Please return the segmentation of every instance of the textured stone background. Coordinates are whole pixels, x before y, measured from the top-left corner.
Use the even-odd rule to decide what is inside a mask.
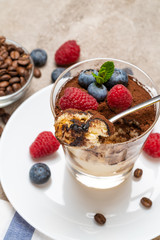
[[[26,97],[51,83],[50,79],[51,71],[55,68],[54,57],[54,53],[61,44],[70,39],[75,39],[81,47],[81,56],[79,60],[97,57],[110,57],[122,59],[130,62],[138,66],[148,73],[152,77],[155,82],[159,83],[160,55],[160,0],[97,0],[38,0],[0,0],[0,7],[2,10],[0,16],[1,34],[20,43],[30,51],[36,47],[44,48],[48,54],[48,61],[46,66],[42,70],[42,79],[33,79],[31,88]],[[17,107],[24,99],[8,108],[11,111]]]
[[[88,0],[0,0],[0,7],[1,11],[0,18],[0,34],[20,43],[30,51],[35,48],[42,48],[46,50],[48,55],[47,65],[42,68],[42,77],[39,79],[33,78],[31,87],[23,99],[10,106],[5,108],[7,112],[11,113],[27,98],[35,92],[51,83],[51,71],[55,68],[54,57],[54,53],[61,44],[70,39],[75,39],[81,47],[81,55],[79,61],[96,57],[110,57],[122,59],[130,62],[141,68],[150,75],[160,89],[159,83],[160,79],[159,73],[160,69],[160,0]],[[0,193],[1,198],[6,198],[2,189]]]

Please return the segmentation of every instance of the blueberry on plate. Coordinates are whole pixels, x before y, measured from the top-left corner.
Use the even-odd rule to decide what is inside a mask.
[[[96,70],[92,69],[88,69],[83,71],[79,74],[78,81],[79,85],[84,88],[87,89],[88,86],[92,83],[96,81],[95,77],[91,74],[93,73],[97,75],[98,75],[98,72]]]
[[[49,179],[51,175],[50,169],[49,168],[46,164],[42,163],[37,163],[33,165],[30,170],[29,175],[31,181],[36,184],[41,184],[46,183]]]
[[[89,94],[93,96],[97,101],[103,101],[107,95],[107,88],[103,85],[104,84],[100,85],[95,82],[91,83],[88,87],[88,89],[87,89]]]
[[[47,54],[45,50],[41,49],[37,48],[39,49],[34,49],[30,54],[30,55],[33,60],[35,66],[40,67],[45,65],[47,61]]]
[[[66,68],[60,67],[55,69],[54,69],[51,75],[52,84],[53,83],[54,83],[60,75]],[[63,76],[65,77],[69,77],[70,75],[70,73],[68,72]]]
[[[118,69],[116,68],[115,67],[114,72],[109,80],[103,84],[107,87],[108,91],[109,90],[115,85],[117,84],[121,84],[127,87],[128,83],[128,76],[126,72],[122,69]]]

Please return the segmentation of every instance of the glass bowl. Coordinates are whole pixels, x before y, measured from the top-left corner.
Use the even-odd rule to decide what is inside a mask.
[[[26,53],[29,57],[30,63],[32,64],[32,68],[30,70],[28,78],[26,81],[26,83],[18,90],[12,93],[8,94],[4,96],[0,96],[0,108],[5,107],[13,103],[22,97],[25,93],[29,87],[30,86],[33,75],[34,69],[34,64],[32,59],[29,54],[29,53],[23,46],[16,42],[8,39],[6,39],[5,43],[15,45],[17,47],[19,47],[23,49],[24,53]]]
[[[69,169],[76,179],[83,184],[89,187],[103,189],[115,187],[127,179],[130,174],[135,162],[138,157],[140,153],[144,143],[154,126],[158,119],[159,115],[159,103],[154,104],[155,112],[155,119],[152,125],[148,128],[146,132],[137,137],[135,137],[126,142],[118,143],[101,144],[100,146],[91,147],[84,147],[70,146],[66,144],[62,144],[63,149],[65,154],[66,162]],[[116,68],[125,69],[137,79],[143,86],[146,91],[150,93],[151,97],[157,96],[157,91],[155,86],[151,78],[143,71],[139,68],[134,65],[124,61],[116,59],[106,58],[96,58],[80,62],[70,67],[63,72],[58,78],[53,86],[51,93],[50,100],[51,109],[53,114],[54,118],[56,118],[55,106],[58,94],[65,83],[71,79],[79,74],[82,70],[91,69],[99,69],[102,64],[107,61],[113,61]],[[65,77],[67,73],[69,77]]]

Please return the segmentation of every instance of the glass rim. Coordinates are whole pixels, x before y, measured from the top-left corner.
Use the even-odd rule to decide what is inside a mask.
[[[133,64],[126,61],[114,58],[91,58],[93,59],[84,60],[80,62],[76,63],[69,67],[64,70],[59,76],[53,85],[50,96],[50,105],[53,116],[56,117],[53,104],[53,97],[54,91],[59,81],[66,73],[79,66],[85,63],[101,60],[108,61],[115,61],[129,65],[136,69],[142,73],[150,80],[153,85],[153,86],[157,93],[158,95],[158,92],[153,81],[149,75],[140,68]],[[109,146],[114,145],[120,145],[132,143],[140,139],[144,136],[150,131],[152,130],[158,120],[160,112],[160,105],[158,101],[155,105],[158,106],[156,110],[155,117],[155,119],[151,126],[144,132],[139,136],[133,138],[128,141],[118,143],[114,143],[104,144]],[[75,146],[71,146],[65,143],[62,144],[65,146],[75,148],[82,148],[87,149],[90,147],[81,146],[79,147]],[[94,146],[97,147],[99,146]]]
[[[13,93],[9,94],[5,96],[0,96],[0,103],[1,101],[10,100],[8,99],[13,98],[18,95],[22,92],[23,92],[24,89],[27,88],[30,83],[33,76],[34,68],[34,64],[32,59],[29,53],[29,51],[20,44],[12,40],[6,38],[6,43],[12,44],[23,49],[25,53],[29,55],[29,58],[32,65],[31,71],[29,76],[26,82],[20,89]]]

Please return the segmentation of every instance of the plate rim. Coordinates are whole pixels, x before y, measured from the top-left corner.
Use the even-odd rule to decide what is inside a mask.
[[[10,193],[7,192],[6,189],[5,185],[2,170],[0,166],[0,178],[0,179],[3,190],[7,197],[9,201],[9,202],[13,207],[22,217],[23,218],[31,225],[37,230],[46,236],[52,239],[54,238],[57,239],[57,238],[56,234],[55,236],[48,234],[37,226],[39,224],[35,225],[33,222],[32,224],[32,220],[25,216],[24,215],[23,213],[19,212],[19,210],[17,210],[17,207],[15,203],[12,198],[11,196],[10,198]],[[32,99],[36,97],[40,94],[52,88],[53,84],[50,84],[50,85],[43,88],[36,92],[28,98],[15,110],[11,116],[11,117],[8,121],[8,126],[10,125],[10,121],[12,121],[17,114],[28,102],[32,101]],[[5,131],[6,133],[8,128],[7,125],[6,125],[2,134],[2,136],[0,142],[0,152],[1,154],[1,150],[3,143],[3,138],[5,138]],[[71,240],[72,238],[65,236],[60,236],[60,239],[63,240]],[[158,234],[160,235],[160,231],[159,233],[155,234],[154,235],[152,238],[154,237],[158,237]],[[1,158],[0,163],[0,165],[1,165],[3,161]],[[48,103],[49,105],[49,100]],[[1,177],[2,175],[2,179]],[[11,198],[11,202],[10,200]]]

